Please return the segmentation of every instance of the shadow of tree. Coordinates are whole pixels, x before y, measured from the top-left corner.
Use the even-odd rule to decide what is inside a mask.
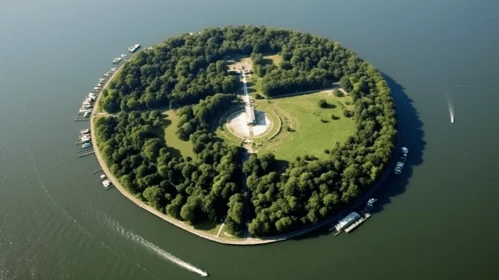
[[[387,166],[390,170],[390,174],[381,182],[379,188],[375,188],[364,195],[347,208],[347,211],[360,206],[364,204],[369,197],[376,197],[377,201],[371,213],[375,214],[383,211],[384,207],[390,203],[393,198],[405,192],[413,173],[413,168],[423,163],[423,154],[426,144],[424,137],[423,124],[415,107],[412,100],[406,94],[403,87],[390,77],[384,73],[382,73],[390,88],[396,105],[398,124],[398,136],[399,146],[406,146],[409,150],[409,155],[401,175],[396,175],[392,172],[393,164],[397,160],[399,150],[395,152]],[[322,227],[305,235],[294,238],[292,240],[299,240],[317,237],[330,234],[329,229],[332,225]]]
[[[401,144],[409,149],[409,154],[402,173],[400,176],[395,175],[391,176],[384,182],[384,186],[380,188],[376,193],[378,199],[372,212],[375,213],[381,212],[384,208],[384,206],[390,203],[392,198],[404,193],[406,189],[413,172],[413,168],[423,163],[423,154],[426,144],[424,138],[423,123],[419,118],[417,110],[413,105],[413,101],[408,97],[404,90],[403,86],[399,84],[389,76],[383,73],[385,79],[389,85],[396,103],[398,123],[399,137]]]

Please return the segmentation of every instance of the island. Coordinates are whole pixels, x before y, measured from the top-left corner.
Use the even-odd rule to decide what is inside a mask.
[[[118,190],[138,206],[164,220],[201,237],[221,243],[239,245],[264,244],[293,238],[334,222],[349,206],[374,188],[386,170],[396,146],[397,122],[394,102],[388,85],[378,70],[338,43],[316,35],[290,30],[270,28],[263,26],[229,26],[182,34],[135,54],[114,73],[98,96],[91,119],[91,131],[94,149],[103,171]]]

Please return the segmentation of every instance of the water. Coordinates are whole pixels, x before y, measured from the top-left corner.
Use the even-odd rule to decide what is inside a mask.
[[[450,122],[453,123],[454,123],[454,106],[452,101],[452,97],[450,93],[448,93],[445,95],[449,112],[450,118]]]
[[[200,275],[180,267],[157,252],[167,252],[208,272],[213,279],[327,279],[331,278],[366,279],[497,279],[499,274],[496,268],[499,228],[496,215],[499,211],[497,202],[499,174],[495,170],[499,156],[497,123],[499,123],[496,69],[499,64],[499,2],[493,1],[443,0],[439,1],[393,0],[232,1],[228,0],[196,1],[145,1],[113,0],[97,1],[26,0],[3,2],[0,13],[0,279],[199,279]],[[114,190],[104,191],[91,171],[99,168],[93,156],[77,159],[75,143],[78,131],[89,125],[72,122],[80,103],[101,73],[112,67],[110,61],[138,41],[146,46],[183,32],[196,31],[208,26],[252,23],[307,31],[338,40],[383,71],[393,90],[400,118],[403,144],[410,149],[409,159],[402,176],[390,178],[378,195],[378,207],[373,217],[352,233],[336,237],[320,233],[298,240],[258,247],[237,247],[218,245],[191,235],[156,218],[129,202]],[[449,106],[441,94],[452,93],[453,111],[459,116],[452,125],[449,121]],[[128,236],[106,224],[106,217],[112,217]]]
[[[113,220],[108,220],[108,225],[109,225],[123,236],[141,245],[147,249],[155,253],[159,256],[179,266],[180,267],[192,272],[196,273],[205,278],[208,274],[204,271],[189,263],[180,259],[165,251],[140,236],[128,231],[122,227],[119,223]]]

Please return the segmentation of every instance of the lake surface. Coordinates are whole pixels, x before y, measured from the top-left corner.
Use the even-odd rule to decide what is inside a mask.
[[[424,1],[409,0],[265,1],[201,0],[131,1],[127,0],[47,1],[21,0],[1,3],[0,15],[0,279],[198,279],[199,275],[172,263],[167,252],[207,272],[215,279],[498,279],[499,221],[499,176],[498,168],[499,104],[497,69],[499,63],[499,2],[454,0]],[[392,87],[400,116],[402,142],[410,149],[410,161],[402,176],[389,178],[377,195],[381,203],[372,218],[353,233],[335,236],[320,233],[300,239],[270,245],[244,248],[220,245],[194,236],[166,223],[135,206],[114,190],[104,191],[91,171],[100,168],[92,155],[78,160],[75,146],[78,130],[89,124],[72,121],[83,98],[102,73],[112,67],[110,61],[135,42],[148,46],[172,36],[209,26],[255,24],[296,29],[321,35],[338,41],[372,63],[385,74]],[[454,106],[455,122],[451,125],[446,96],[450,96]]]

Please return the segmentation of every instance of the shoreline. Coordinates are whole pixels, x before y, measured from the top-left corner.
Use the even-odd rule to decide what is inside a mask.
[[[318,223],[303,229],[280,235],[266,238],[247,238],[240,240],[233,240],[225,239],[200,231],[185,223],[176,219],[169,217],[156,209],[146,204],[127,191],[121,184],[117,178],[111,173],[101,155],[96,142],[94,124],[94,117],[97,116],[97,110],[102,92],[122,69],[123,63],[117,70],[108,80],[101,89],[97,97],[90,119],[90,131],[92,140],[92,145],[98,162],[102,169],[102,171],[112,183],[117,190],[132,203],[165,221],[197,236],[215,242],[228,245],[261,245],[283,241],[301,236],[316,230],[328,224],[331,224],[341,216],[355,208],[380,187],[380,186],[386,179],[391,172],[393,164],[395,163],[400,147],[400,130],[397,131],[395,147],[390,159],[383,170],[383,172],[375,183],[363,194],[348,206],[335,215]],[[399,121],[397,118],[397,126],[399,129]]]

